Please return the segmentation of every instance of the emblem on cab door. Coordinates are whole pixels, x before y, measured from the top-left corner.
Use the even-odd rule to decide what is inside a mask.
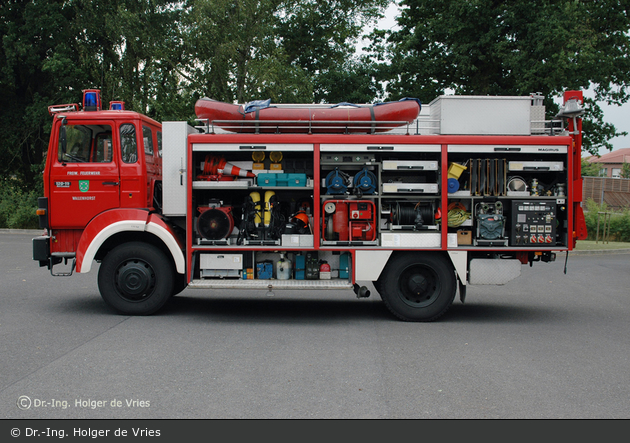
[[[82,192],[88,192],[89,190],[89,180],[79,180],[79,190]]]

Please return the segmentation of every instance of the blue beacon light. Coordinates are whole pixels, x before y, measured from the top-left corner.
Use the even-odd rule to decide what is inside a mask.
[[[101,111],[101,103],[100,90],[96,89],[89,89],[83,91],[83,111]]]
[[[110,104],[110,110],[123,110],[125,109],[124,102],[122,101],[111,101]]]

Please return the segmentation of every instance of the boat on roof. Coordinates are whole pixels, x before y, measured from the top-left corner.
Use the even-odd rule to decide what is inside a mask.
[[[209,124],[231,132],[245,133],[363,133],[384,132],[413,122],[419,115],[422,106],[418,99],[406,98],[398,101],[364,105],[342,103],[326,107],[319,105],[302,105],[270,106],[270,100],[259,100],[242,105],[226,103],[203,97],[196,102],[195,111],[198,119],[207,120]]]

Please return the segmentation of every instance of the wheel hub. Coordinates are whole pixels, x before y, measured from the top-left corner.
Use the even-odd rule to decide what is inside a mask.
[[[145,262],[138,260],[124,262],[118,269],[116,281],[118,289],[125,298],[135,301],[139,300],[150,293],[155,284],[155,276],[150,266]]]
[[[414,275],[409,279],[408,284],[409,290],[413,293],[417,295],[423,294],[427,291],[429,284],[427,280],[424,276],[420,275]]]
[[[432,303],[439,293],[438,281],[433,270],[422,267],[414,266],[402,272],[399,284],[402,297],[407,304],[414,306],[426,306]]]

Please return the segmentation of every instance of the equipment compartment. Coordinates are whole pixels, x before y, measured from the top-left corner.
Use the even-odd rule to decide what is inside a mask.
[[[200,247],[257,245],[262,246],[281,246],[283,235],[308,235],[313,236],[313,192],[314,160],[312,154],[312,145],[248,145],[202,144],[193,144],[192,154],[192,210],[193,244]]]

